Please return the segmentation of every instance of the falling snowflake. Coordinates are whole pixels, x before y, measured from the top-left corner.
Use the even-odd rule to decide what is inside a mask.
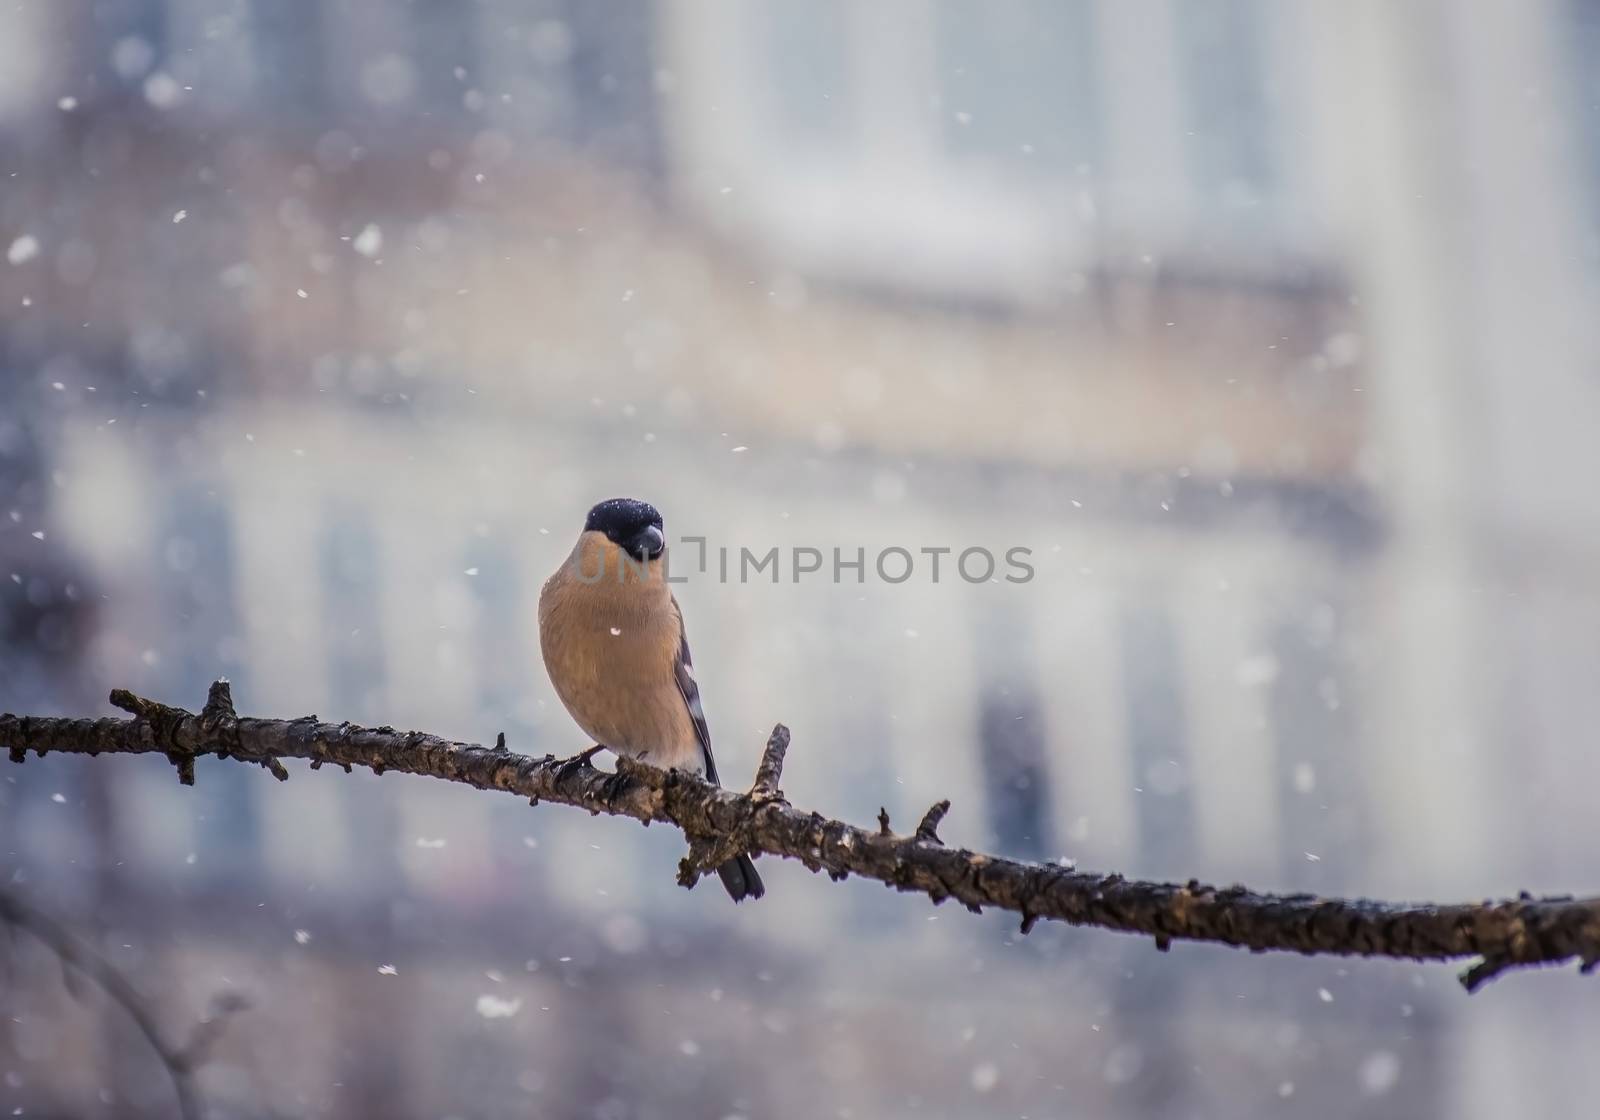
[[[383,235],[379,226],[369,222],[352,241],[352,246],[357,253],[370,259],[375,257],[381,252],[383,243]]]
[[[40,242],[31,235],[23,235],[16,238],[10,245],[7,252],[7,260],[12,265],[20,265],[36,257],[40,249]]]
[[[477,996],[475,1008],[478,1015],[486,1019],[499,1019],[513,1017],[520,1009],[522,1002],[520,998],[507,999],[488,993]]]
[[[1361,1064],[1359,1075],[1363,1090],[1369,1095],[1383,1095],[1392,1090],[1399,1079],[1401,1068],[1400,1058],[1391,1051],[1381,1050],[1370,1054]]]

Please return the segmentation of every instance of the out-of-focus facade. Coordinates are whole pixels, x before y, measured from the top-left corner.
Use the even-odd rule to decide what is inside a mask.
[[[1593,887],[1587,839],[1600,612],[1592,423],[1600,413],[1600,7],[1591,2],[1325,5],[1247,0],[604,5],[455,0],[333,5],[294,0],[26,1],[0,8],[1,483],[2,708],[86,710],[113,684],[192,703],[223,673],[245,712],[388,723],[562,754],[584,746],[542,677],[532,604],[593,500],[626,491],[657,502],[673,537],[705,537],[711,562],[680,588],[724,776],[740,783],[774,720],[796,730],[786,789],[794,803],[865,822],[884,804],[902,825],[948,795],[952,842],[1142,875],[1382,897],[1445,898]],[[1265,958],[1006,925],[768,866],[769,898],[738,910],[673,886],[670,836],[415,781],[203,767],[192,790],[155,762],[48,760],[6,772],[0,826],[11,881],[98,935],[180,1025],[221,985],[255,993],[201,1080],[226,1115],[945,1116],[1477,1116],[1553,1112],[1594,1088],[1581,1053],[1584,987],[1569,974],[1520,977],[1468,1003],[1445,969]],[[45,969],[7,995],[3,1103],[84,1114],[160,1113],[163,1087],[113,1012],[72,1007]],[[969,582],[953,565],[964,548],[1030,549],[1033,579]],[[894,583],[873,562],[889,548],[953,550]],[[793,579],[793,549],[820,549],[823,571]],[[778,579],[739,562],[778,547]]]

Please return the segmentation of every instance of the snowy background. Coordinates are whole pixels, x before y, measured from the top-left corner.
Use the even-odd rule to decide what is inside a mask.
[[[1600,3],[1590,0],[1314,4],[1308,0],[1079,0],[582,4],[581,0],[2,0],[0,44],[0,711],[102,713],[114,685],[195,708],[214,675],[230,677],[241,713],[379,722],[564,755],[584,746],[539,666],[533,602],[596,499],[632,493],[714,549],[1031,548],[1032,581],[748,580],[694,576],[680,589],[722,773],[742,786],[774,721],[795,729],[784,785],[794,804],[867,823],[882,804],[904,828],[945,795],[950,842],[1130,874],[1416,900],[1599,889],[1600,688]],[[1417,1117],[1456,1120],[1563,1113],[1596,1095],[1594,985],[1565,970],[1510,977],[1468,1000],[1449,969],[1173,947],[956,911],[763,860],[768,898],[736,909],[714,888],[676,888],[674,834],[415,779],[201,764],[191,790],[158,758],[49,759],[0,769],[0,871],[8,889],[74,924],[132,976],[176,1034],[222,989],[250,996],[199,1081],[219,1117],[420,1117]],[[21,937],[0,990],[0,1106],[33,1116],[169,1116],[170,1086],[128,1022],[94,995],[75,1003],[45,952]]]

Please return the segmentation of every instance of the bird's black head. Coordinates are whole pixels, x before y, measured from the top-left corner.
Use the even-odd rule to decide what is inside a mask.
[[[662,517],[656,509],[646,502],[627,498],[614,498],[599,503],[590,510],[585,523],[585,531],[600,531],[611,541],[630,555],[645,560],[653,560],[660,557],[666,544]]]

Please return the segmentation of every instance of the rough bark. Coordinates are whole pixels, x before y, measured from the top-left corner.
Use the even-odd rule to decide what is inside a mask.
[[[778,788],[790,733],[779,724],[766,747],[750,792],[720,790],[694,777],[621,759],[615,773],[593,768],[587,754],[564,760],[524,756],[507,750],[502,735],[494,747],[451,741],[421,732],[328,723],[311,716],[294,719],[239,718],[227,682],[218,681],[199,715],[115,690],[110,701],[134,718],[72,719],[0,715],[0,742],[19,763],[26,753],[164,753],[186,785],[194,782],[194,759],[205,754],[259,764],[286,780],[283,758],[310,759],[313,770],[329,763],[423,775],[642,821],[669,823],[684,832],[691,848],[680,869],[680,881],[690,887],[731,851],[787,857],[839,879],[855,874],[941,902],[952,898],[976,912],[988,906],[1019,913],[1024,933],[1042,918],[1148,936],[1164,951],[1175,940],[1210,942],[1263,951],[1437,961],[1480,957],[1460,978],[1469,992],[1508,969],[1578,961],[1586,974],[1600,963],[1600,898],[1530,897],[1474,904],[1393,904],[1369,900],[1257,893],[1240,886],[1135,881],[1059,865],[1025,863],[944,845],[936,833],[949,802],[933,805],[911,836],[896,834],[882,811],[875,831],[791,808]]]

